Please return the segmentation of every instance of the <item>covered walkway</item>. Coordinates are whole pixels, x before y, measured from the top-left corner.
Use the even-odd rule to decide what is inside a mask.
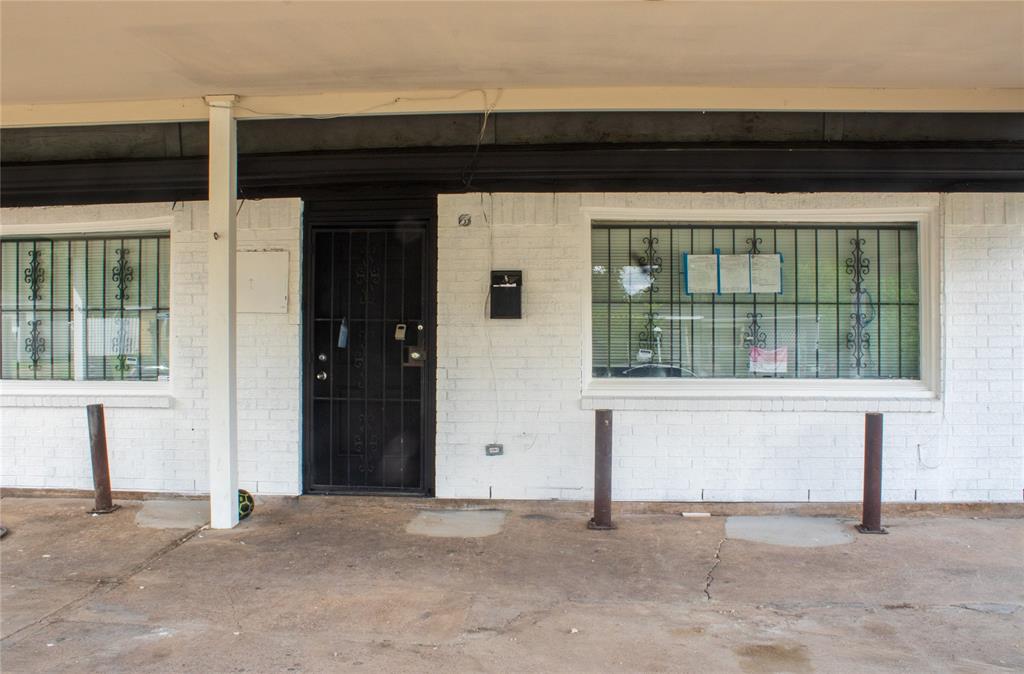
[[[1024,519],[1000,516],[998,506],[944,516],[886,518],[889,536],[845,536],[853,519],[807,518],[809,536],[787,539],[775,519],[763,525],[725,517],[685,518],[673,513],[620,515],[615,532],[592,532],[583,527],[585,504],[521,502],[447,522],[440,502],[418,499],[343,499],[302,497],[261,502],[254,517],[227,531],[197,528],[207,511],[203,501],[130,502],[110,517],[88,517],[85,499],[3,498],[3,523],[13,531],[0,545],[3,567],[3,666],[7,673],[63,669],[116,672],[303,671],[738,671],[742,672],[1007,671],[1022,669]],[[760,527],[775,543],[755,542]]]

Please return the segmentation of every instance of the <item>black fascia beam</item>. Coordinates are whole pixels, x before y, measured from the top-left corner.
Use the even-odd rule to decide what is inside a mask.
[[[441,192],[478,191],[735,191],[805,192],[826,191],[1024,191],[1024,146],[892,146],[888,145],[824,146],[762,144],[758,145],[642,145],[494,146],[479,148],[426,148],[239,156],[240,198],[303,196],[371,187],[410,186]],[[0,204],[14,206],[206,199],[207,159],[193,158],[6,164],[0,166]]]

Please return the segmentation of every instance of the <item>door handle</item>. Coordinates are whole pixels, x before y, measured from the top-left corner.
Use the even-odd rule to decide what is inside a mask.
[[[322,372],[317,373],[316,378],[317,380],[322,381],[326,381],[328,377],[327,373],[324,371],[320,371]]]

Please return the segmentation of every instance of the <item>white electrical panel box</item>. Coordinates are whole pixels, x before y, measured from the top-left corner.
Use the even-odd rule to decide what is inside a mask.
[[[287,313],[288,304],[289,256],[288,251],[261,251],[257,252],[238,252],[236,258],[236,295],[237,313]]]

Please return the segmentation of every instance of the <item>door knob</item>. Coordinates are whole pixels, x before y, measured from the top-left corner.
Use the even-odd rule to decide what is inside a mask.
[[[317,372],[316,378],[317,380],[322,381],[326,381],[328,376],[326,372],[322,371],[318,373]]]

